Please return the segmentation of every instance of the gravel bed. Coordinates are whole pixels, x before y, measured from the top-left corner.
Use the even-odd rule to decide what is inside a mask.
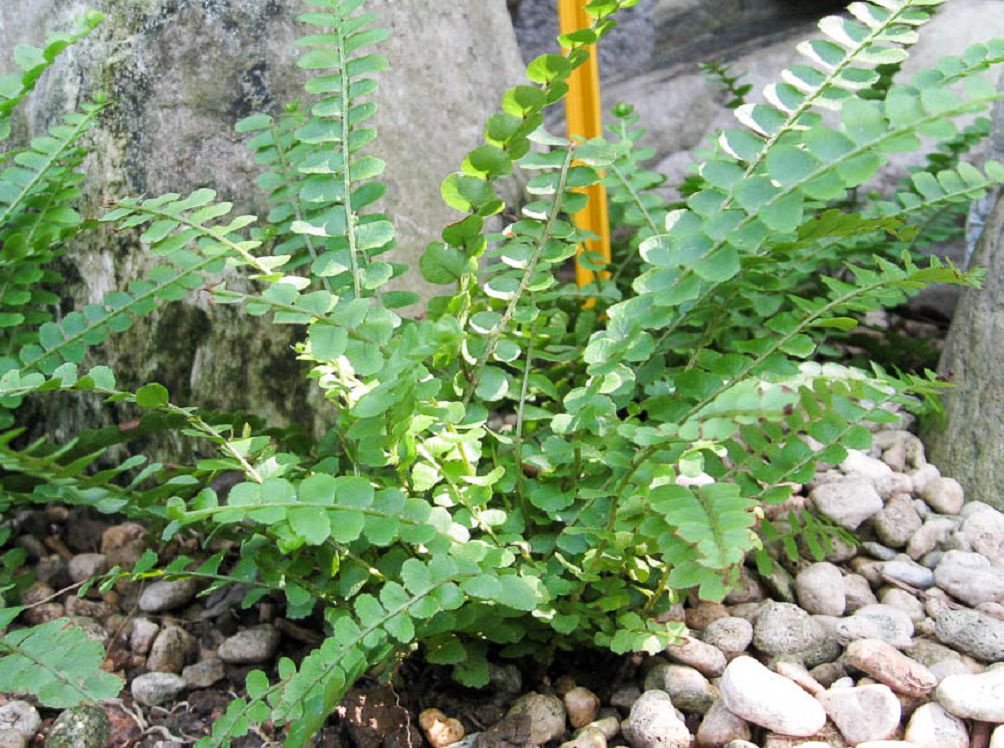
[[[1004,748],[1004,646],[1004,514],[985,504],[965,501],[961,486],[925,460],[923,443],[908,430],[877,431],[871,452],[852,452],[840,466],[826,466],[784,506],[767,508],[772,522],[783,523],[789,510],[810,507],[863,539],[859,547],[836,543],[824,562],[780,560],[768,575],[744,567],[740,586],[721,604],[688,600],[670,612],[688,626],[686,638],[661,655],[618,658],[594,651],[570,652],[546,669],[539,663],[523,670],[502,661],[492,667],[491,686],[479,692],[452,685],[445,670],[406,660],[392,682],[363,680],[352,690],[316,742],[316,746],[496,748],[522,746],[669,748],[713,747],[750,748]],[[0,694],[0,748],[142,746],[165,748],[188,745],[203,736],[254,667],[270,670],[278,656],[301,657],[322,639],[314,622],[286,620],[280,605],[268,599],[242,610],[243,589],[234,586],[201,596],[199,583],[188,580],[139,585],[123,582],[103,595],[94,589],[78,598],[77,585],[115,565],[128,568],[146,548],[144,528],[132,523],[113,524],[54,505],[16,516],[17,544],[26,550],[36,582],[22,594],[29,608],[15,625],[35,624],[64,617],[106,646],[105,667],[128,682],[119,699],[103,705],[56,711],[37,708],[30,698]],[[281,745],[281,737],[261,731],[235,744],[241,746]],[[199,556],[199,546],[191,541],[170,551]]]

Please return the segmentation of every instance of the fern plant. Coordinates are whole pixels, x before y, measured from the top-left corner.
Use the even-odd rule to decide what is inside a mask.
[[[543,130],[543,111],[565,96],[568,77],[633,0],[594,0],[586,6],[593,24],[561,38],[564,54],[543,55],[528,66],[528,82],[508,90],[478,145],[442,184],[443,199],[459,213],[418,263],[425,279],[444,288],[417,319],[393,311],[414,298],[385,288],[404,268],[381,258],[395,244],[392,219],[375,209],[384,164],[369,154],[376,77],[387,61],[371,48],[386,36],[361,0],[313,0],[300,66],[311,72],[306,102],[275,117],[256,115],[239,123],[265,170],[260,181],[273,206],[262,227],[211,192],[122,199],[101,219],[122,231],[133,229],[161,264],[129,288],[62,319],[18,326],[37,338],[17,345],[0,379],[0,398],[11,405],[49,390],[90,391],[126,403],[216,450],[213,457],[170,470],[139,457],[95,472],[102,438],[87,433],[75,444],[15,446],[16,430],[0,439],[4,502],[66,500],[159,522],[165,540],[190,530],[235,541],[234,557],[215,556],[193,571],[176,562],[160,573],[251,584],[250,602],[269,591],[284,598],[288,618],[323,614],[328,637],[300,663],[281,659],[274,674],[256,671],[202,744],[224,746],[262,721],[286,725],[285,745],[306,745],[356,678],[415,649],[471,687],[488,683],[488,656],[548,658],[556,649],[596,645],[618,652],[661,650],[681,632],[658,618],[683,590],[720,600],[748,555],[760,548],[760,507],[788,499],[792,485],[812,478],[817,461],[840,462],[849,447],[867,447],[870,427],[895,420],[888,405],[914,406],[943,386],[931,376],[898,375],[811,360],[830,336],[853,328],[863,313],[899,302],[931,282],[974,284],[978,275],[899,253],[929,212],[979,196],[1004,176],[994,162],[981,171],[953,159],[916,174],[903,193],[849,213],[846,200],[876,174],[890,154],[918,148],[930,136],[949,150],[961,137],[954,120],[984,110],[1001,95],[980,75],[1003,58],[1004,42],[979,45],[902,85],[888,85],[878,67],[900,63],[928,16],[933,0],[880,0],[850,6],[855,19],[832,17],[820,23],[826,37],[800,46],[809,63],[787,69],[761,102],[737,107],[740,128],[723,132],[682,203],[669,206],[653,192],[661,178],[642,169],[634,123],[623,110],[612,141],[572,142]],[[83,353],[163,302],[178,300],[197,287],[270,322],[304,329],[296,352],[330,405],[330,427],[320,441],[293,449],[258,428],[175,404],[159,383],[123,392],[108,369],[78,370]],[[625,237],[619,268],[582,290],[561,282],[559,270],[587,236],[568,218],[583,206],[582,188],[607,180]],[[489,221],[506,207],[495,186],[515,171],[527,172],[530,200],[499,234]],[[229,287],[217,278],[224,267],[242,269],[249,282]],[[794,528],[812,543],[826,533],[809,520]],[[232,470],[242,477],[225,495],[213,481]],[[155,575],[150,554],[125,575]]]

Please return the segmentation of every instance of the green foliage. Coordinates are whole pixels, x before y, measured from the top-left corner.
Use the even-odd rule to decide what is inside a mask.
[[[395,244],[392,219],[374,209],[384,164],[370,154],[376,78],[388,63],[370,48],[386,36],[362,0],[314,0],[299,66],[312,72],[303,103],[238,123],[264,170],[259,182],[273,205],[262,227],[208,191],[120,201],[101,219],[121,231],[134,230],[159,263],[146,277],[76,313],[14,322],[0,380],[0,403],[13,410],[24,398],[58,391],[96,394],[141,413],[143,430],[170,429],[199,441],[208,455],[190,465],[166,467],[137,455],[109,468],[104,448],[129,436],[88,431],[66,445],[20,444],[14,428],[0,438],[0,502],[8,506],[59,500],[147,519],[169,540],[184,530],[232,541],[233,555],[217,554],[195,569],[183,558],[157,573],[154,555],[141,560],[130,575],[198,576],[216,584],[250,584],[246,605],[269,593],[284,598],[288,618],[323,612],[328,638],[299,664],[283,658],[272,675],[256,670],[202,745],[226,746],[261,721],[287,725],[286,746],[306,745],[354,680],[416,649],[470,687],[488,683],[487,656],[548,658],[556,649],[599,645],[615,652],[660,651],[681,632],[658,617],[685,591],[721,600],[750,554],[762,566],[779,553],[819,555],[836,530],[810,515],[764,521],[764,506],[781,503],[824,462],[841,462],[849,448],[867,448],[871,428],[896,421],[889,406],[917,407],[943,386],[930,375],[897,375],[827,362],[824,347],[872,310],[895,305],[932,282],[975,284],[978,275],[910,255],[934,213],[964,205],[1004,179],[1004,167],[990,162],[981,173],[960,158],[985,129],[958,130],[956,119],[983,112],[1000,94],[980,75],[1004,57],[1004,42],[978,45],[901,85],[880,70],[902,61],[934,4],[931,0],[885,0],[851,6],[855,19],[827,18],[820,24],[827,38],[800,46],[809,63],[791,67],[761,102],[736,107],[741,128],[724,131],[675,205],[656,193],[664,178],[644,168],[635,117],[623,106],[607,140],[572,142],[545,132],[543,111],[565,97],[568,78],[631,0],[593,0],[591,27],[561,37],[565,53],[542,56],[528,66],[528,82],[510,89],[484,128],[484,140],[442,184],[443,199],[459,213],[423,255],[418,270],[444,291],[414,320],[394,311],[415,297],[384,290],[405,268],[380,258]],[[108,368],[78,369],[85,353],[163,302],[178,301],[195,289],[271,323],[302,328],[297,354],[330,406],[327,432],[316,442],[178,404],[157,382],[122,392]],[[580,189],[606,182],[620,239],[616,266],[584,290],[562,282],[558,271],[587,236],[569,219],[586,201]],[[935,155],[894,195],[872,199],[864,189],[891,154],[920,149],[923,138],[934,139]],[[505,209],[497,184],[515,172],[527,175],[530,200],[499,234],[492,222]],[[26,159],[34,172],[74,189],[73,160],[45,166],[58,144],[47,142]],[[234,470],[241,479],[224,494],[218,479]]]
[[[77,705],[83,701],[93,702],[116,697],[123,686],[120,679],[101,670],[100,666],[104,658],[104,648],[67,619],[57,619],[41,625],[10,632],[0,639],[0,682],[5,684],[5,691],[21,694],[33,694],[44,705],[51,708],[60,708]],[[20,607],[0,609],[0,628],[7,625],[22,611]]]
[[[752,84],[741,84],[740,81],[745,73],[732,74],[730,68],[725,62],[717,60],[706,63],[700,63],[699,68],[708,78],[717,83],[720,89],[728,98],[724,105],[727,109],[735,109],[745,104],[747,96],[752,92],[753,88]]]

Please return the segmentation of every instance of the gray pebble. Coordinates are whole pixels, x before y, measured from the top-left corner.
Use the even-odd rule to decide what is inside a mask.
[[[769,602],[760,614],[754,627],[753,644],[761,652],[772,655],[796,655],[819,645],[825,637],[826,630],[805,611],[793,604],[785,603]]]
[[[846,595],[844,591],[843,576],[837,566],[827,562],[813,563],[798,574],[795,580],[796,591],[799,604],[802,609],[810,613],[837,616],[843,615],[846,607]]]
[[[193,579],[183,579],[174,581],[160,581],[150,584],[142,593],[138,602],[140,610],[150,613],[161,612],[178,608],[190,602],[198,590],[198,581]]]
[[[858,478],[846,478],[846,479],[818,486],[811,491],[809,498],[818,511],[839,525],[849,530],[855,530],[866,520],[873,516],[884,507],[881,497],[869,481]]]
[[[42,726],[42,721],[38,711],[31,703],[21,700],[13,699],[0,706],[0,729],[7,729],[15,731],[27,739],[31,739]]]
[[[186,689],[187,683],[183,677],[172,673],[149,672],[138,676],[131,682],[131,690],[133,697],[138,703],[148,706],[157,706],[173,699]]]
[[[873,529],[881,542],[894,548],[905,548],[912,535],[922,527],[922,520],[914,508],[910,495],[900,493],[892,496],[886,503],[883,509],[877,513],[873,519]]]
[[[861,544],[861,549],[873,558],[883,561],[888,561],[892,560],[896,557],[897,553],[895,549],[874,541],[866,541]]]
[[[943,590],[964,603],[973,606],[985,602],[996,602],[1004,600],[1004,575],[999,567],[993,567],[989,559],[977,553],[954,550],[945,553],[934,572],[935,582]]]
[[[884,579],[901,582],[919,589],[927,589],[933,586],[935,582],[934,573],[929,569],[910,560],[897,559],[885,562],[880,570]]]
[[[861,575],[855,573],[844,575],[843,584],[845,599],[845,614],[851,614],[861,608],[878,602],[867,579]]]
[[[270,624],[262,624],[240,631],[224,640],[218,648],[218,656],[224,662],[230,664],[258,664],[271,660],[277,649],[280,641],[280,632]]]
[[[623,686],[614,691],[609,700],[611,705],[616,708],[624,711],[628,711],[641,694],[641,690],[636,686],[630,685],[628,686]]]
[[[880,639],[898,648],[910,647],[914,630],[913,623],[906,613],[890,606],[881,604],[863,606],[851,616],[839,620],[834,627],[835,633],[844,642],[867,638]]]
[[[704,641],[716,647],[729,659],[743,653],[751,643],[753,636],[753,625],[745,619],[733,616],[729,616],[712,622],[705,629],[703,633]]]
[[[794,579],[780,563],[774,562],[769,572],[761,575],[762,582],[774,599],[788,603],[794,603],[796,598]]]
[[[41,727],[42,721],[38,711],[32,704],[21,700],[12,700],[0,707],[0,728],[11,729],[29,739],[33,737]]]
[[[67,569],[71,579],[75,582],[81,582],[104,573],[108,568],[106,555],[97,553],[85,553],[74,556],[68,563]]]
[[[225,678],[225,670],[222,661],[217,658],[211,658],[186,667],[182,671],[182,676],[186,681],[191,689],[207,688]]]
[[[676,708],[688,714],[703,714],[707,712],[717,696],[717,692],[705,676],[692,667],[681,665],[669,665],[664,674],[664,682],[663,689],[670,695],[672,702]]]

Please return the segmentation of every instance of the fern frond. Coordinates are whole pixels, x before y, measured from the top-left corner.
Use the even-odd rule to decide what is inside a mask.
[[[78,141],[92,126],[102,107],[98,104],[87,104],[80,113],[68,114],[64,124],[52,128],[48,136],[34,139],[29,148],[10,155],[14,165],[0,172],[0,286],[0,354],[12,354],[25,345],[37,340],[38,325],[52,319],[52,306],[60,299],[50,290],[57,278],[48,266],[65,251],[65,242],[82,228],[83,220],[73,206],[81,193],[79,187],[83,177],[77,170],[85,154]],[[0,364],[0,371],[9,367]]]
[[[0,78],[0,140],[6,139],[10,132],[10,118],[13,111],[22,100],[33,90],[42,74],[52,66],[60,54],[69,46],[78,42],[92,32],[102,22],[104,15],[96,11],[87,11],[78,24],[78,31],[71,33],[54,34],[47,39],[43,48],[39,49],[27,44],[18,45],[14,51],[14,61],[23,72],[10,74]]]
[[[57,619],[38,626],[12,631],[0,639],[0,689],[7,693],[34,694],[44,706],[52,708],[66,708],[85,702],[93,703],[115,698],[124,685],[120,679],[101,670],[105,649],[67,619]]]
[[[363,4],[354,0],[318,0],[312,4],[324,10],[299,16],[301,21],[322,30],[299,40],[298,45],[312,48],[297,61],[301,68],[318,73],[306,83],[307,92],[319,98],[311,106],[309,119],[294,133],[299,142],[312,146],[312,152],[295,166],[302,178],[299,196],[307,211],[303,219],[290,225],[294,233],[317,238],[327,246],[313,264],[313,273],[328,279],[332,289],[341,293],[343,287],[351,287],[356,299],[380,287],[398,272],[391,264],[371,259],[393,247],[395,232],[392,224],[383,213],[362,214],[362,209],[382,196],[384,187],[374,180],[384,172],[385,162],[362,152],[377,136],[374,128],[362,126],[376,113],[377,105],[370,99],[378,84],[371,76],[386,69],[387,58],[364,50],[386,38],[386,30],[372,25],[377,15],[355,13]]]

